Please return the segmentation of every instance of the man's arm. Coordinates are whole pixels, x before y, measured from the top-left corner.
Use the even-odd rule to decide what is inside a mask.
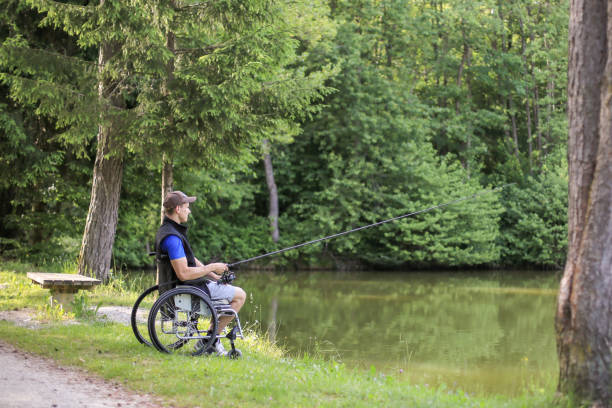
[[[211,271],[206,275],[203,275],[210,278],[215,281],[219,280],[221,278],[220,273],[221,275],[224,271],[229,270],[229,268],[226,264],[222,263],[212,263],[208,265],[204,265],[199,259],[195,258],[196,265],[202,267],[213,267]],[[214,268],[213,265],[217,265]],[[218,268],[223,268],[221,269]]]
[[[171,264],[179,280],[183,281],[196,279],[204,277],[209,277],[217,281],[220,277],[219,275],[229,268],[223,263],[213,263],[206,265],[202,264],[199,260],[196,259],[196,267],[189,267],[187,261],[187,257],[182,257],[170,261]]]

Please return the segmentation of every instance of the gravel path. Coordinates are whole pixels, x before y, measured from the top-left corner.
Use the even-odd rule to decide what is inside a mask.
[[[7,408],[59,408],[86,407],[90,408],[131,407],[156,408],[165,406],[152,396],[139,394],[129,390],[117,383],[108,381],[80,369],[60,366],[52,360],[19,350],[7,343],[0,341],[0,401],[0,407]],[[9,312],[0,312],[0,319],[11,321],[16,324],[34,329],[40,324],[31,317],[31,311],[11,311]],[[103,313],[108,319],[129,322],[129,311],[125,320],[126,312],[121,308],[107,308]]]

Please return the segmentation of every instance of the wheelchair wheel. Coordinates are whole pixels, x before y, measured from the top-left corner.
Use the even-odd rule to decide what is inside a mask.
[[[149,288],[140,295],[134,304],[131,314],[131,326],[137,340],[142,344],[148,346],[152,346],[147,328],[149,311],[158,297],[158,291],[159,285],[154,286]]]
[[[216,338],[217,327],[218,323],[217,314],[208,297],[203,291],[195,287],[186,286],[172,289],[164,293],[154,304],[149,314],[148,323],[148,330],[152,343],[161,352],[191,355],[200,355],[212,345]]]

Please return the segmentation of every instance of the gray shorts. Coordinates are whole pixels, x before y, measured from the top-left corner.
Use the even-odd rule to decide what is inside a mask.
[[[210,281],[206,283],[210,293],[212,299],[226,299],[229,303],[233,300],[235,292],[235,287],[231,285],[227,284],[222,284],[215,282]]]

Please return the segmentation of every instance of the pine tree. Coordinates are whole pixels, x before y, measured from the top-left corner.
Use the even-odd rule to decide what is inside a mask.
[[[174,1],[149,2],[104,0],[97,4],[76,5],[40,0],[32,0],[25,3],[44,15],[43,24],[60,29],[72,36],[83,50],[98,50],[98,61],[59,54],[49,57],[17,36],[4,43],[7,72],[3,77],[18,101],[39,104],[39,114],[53,117],[64,129],[62,140],[78,149],[97,132],[97,147],[90,205],[79,258],[79,272],[107,279],[110,266],[125,157],[129,153],[144,154],[169,169],[173,160],[178,159],[195,167],[217,165],[222,157],[246,152],[245,148],[257,146],[262,138],[281,131],[298,132],[294,119],[301,110],[310,111],[310,102],[318,96],[325,74],[319,71],[306,74],[302,70],[284,68],[295,60],[296,43],[283,19],[284,8],[267,1],[197,3]],[[38,64],[27,56],[41,54]]]

